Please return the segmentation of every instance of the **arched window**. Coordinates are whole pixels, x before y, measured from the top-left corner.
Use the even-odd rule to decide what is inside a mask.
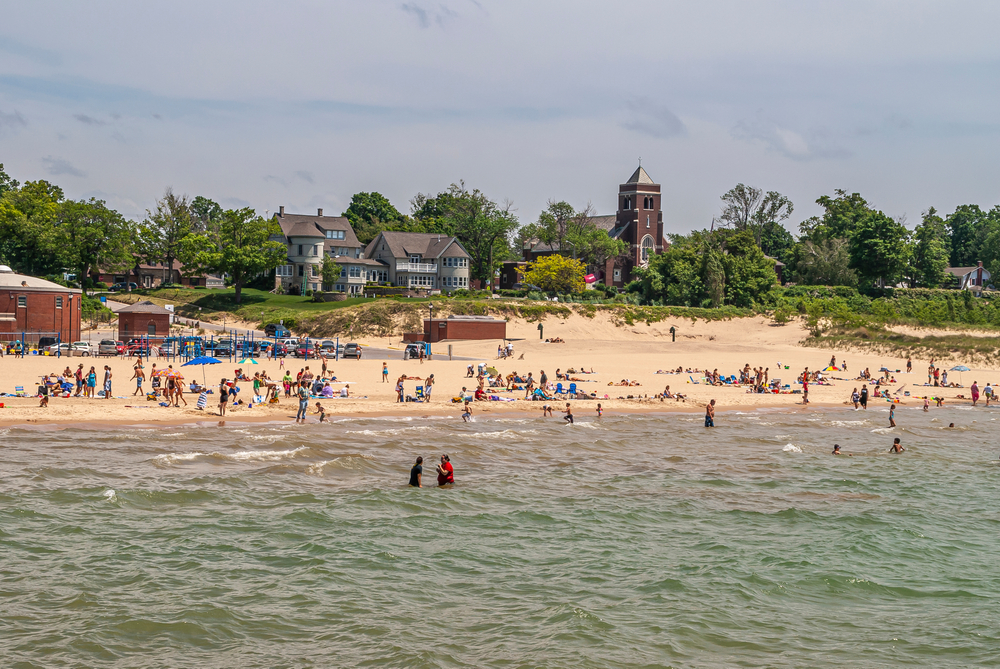
[[[648,264],[650,256],[653,252],[654,248],[654,242],[652,236],[646,234],[641,241],[641,253],[640,258],[643,265]]]

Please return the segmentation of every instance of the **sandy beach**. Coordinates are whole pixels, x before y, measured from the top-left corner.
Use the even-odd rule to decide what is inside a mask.
[[[821,369],[829,363],[832,351],[800,346],[807,333],[799,324],[776,326],[764,318],[709,322],[678,321],[620,327],[601,317],[591,319],[576,315],[544,321],[544,336],[563,339],[565,343],[546,343],[538,338],[537,323],[515,320],[508,324],[508,337],[514,343],[515,357],[497,361],[497,341],[458,341],[435,344],[432,360],[389,360],[389,382],[383,384],[381,370],[387,356],[371,350],[361,358],[327,362],[337,379],[350,382],[351,398],[320,399],[329,416],[399,416],[460,415],[459,405],[450,402],[465,387],[473,391],[478,382],[466,376],[468,365],[486,362],[503,372],[533,373],[537,380],[543,370],[554,384],[557,370],[595,370],[593,375],[574,374],[582,391],[596,393],[606,413],[700,411],[714,397],[720,411],[737,408],[802,409],[801,394],[750,394],[745,387],[715,387],[699,382],[701,374],[657,374],[657,370],[687,368],[734,374],[745,365],[768,368],[770,377],[789,384],[804,368]],[[30,356],[21,360],[8,356],[0,360],[0,392],[13,393],[16,385],[33,393],[43,374],[95,365],[100,386],[104,364],[110,365],[114,374],[112,399],[52,398],[48,407],[40,408],[38,398],[0,397],[0,425],[85,423],[128,424],[170,424],[218,420],[217,395],[211,395],[205,411],[195,409],[197,395],[185,394],[188,407],[161,407],[142,396],[133,396],[132,359]],[[868,367],[875,376],[880,366],[901,370],[891,388],[905,386],[900,394],[902,404],[916,404],[924,394],[945,396],[947,404],[960,402],[974,379],[984,386],[994,370],[976,369],[961,376],[967,388],[927,388],[925,384],[928,360],[913,360],[913,374],[905,374],[906,359],[837,351],[838,364],[846,359],[849,373],[831,372],[831,385],[810,385],[812,406],[844,406],[856,386],[856,373]],[[231,421],[280,421],[293,419],[297,403],[284,397],[278,405],[231,406],[226,418]],[[432,402],[396,403],[394,385],[400,374],[423,379],[434,373],[435,383]],[[261,359],[257,365],[243,365],[244,373],[266,370],[271,379],[279,380],[288,368],[293,376],[307,365],[318,375],[322,361],[288,358],[283,363]],[[542,403],[523,401],[523,390],[498,395],[518,399],[513,402],[475,402],[475,415],[541,411]],[[209,386],[217,386],[222,377],[232,378],[238,364],[224,361],[204,368]],[[403,349],[399,337],[359,340],[366,348]],[[573,400],[574,411],[581,416],[595,411],[597,401]],[[682,401],[652,399],[667,387],[688,397]],[[186,380],[202,380],[202,367],[183,368]],[[152,356],[145,364],[147,376],[155,362],[159,369],[172,362]],[[407,395],[424,382],[411,378],[404,383]],[[240,382],[242,400],[249,400],[252,383]],[[641,383],[637,386],[610,385],[625,379]],[[559,412],[566,400],[547,402]],[[448,360],[449,343],[454,357],[474,360]],[[676,341],[671,341],[670,326],[676,327]]]

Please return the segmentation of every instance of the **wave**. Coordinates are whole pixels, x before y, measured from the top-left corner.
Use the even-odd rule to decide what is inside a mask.
[[[211,458],[238,462],[267,461],[277,461],[294,458],[304,451],[308,450],[308,446],[301,446],[295,449],[283,450],[264,450],[258,451],[248,450],[229,453],[215,452],[208,453],[200,452],[159,454],[153,458],[154,463],[161,465],[168,465],[192,461],[202,458]]]
[[[782,449],[783,452],[800,453],[802,452],[802,448],[790,443],[785,445]]]

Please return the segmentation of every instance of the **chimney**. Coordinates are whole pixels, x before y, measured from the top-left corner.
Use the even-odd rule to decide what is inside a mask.
[[[317,212],[318,210],[317,216],[322,217],[323,215],[323,210],[322,208],[318,208]]]
[[[982,268],[983,266],[983,262],[979,260],[977,264],[979,268]]]
[[[283,217],[284,213],[284,206],[279,206],[279,214],[278,212],[279,217]]]

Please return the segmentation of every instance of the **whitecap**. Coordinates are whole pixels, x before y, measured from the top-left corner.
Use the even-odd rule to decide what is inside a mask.
[[[884,434],[888,434],[892,432],[895,428],[889,427],[883,428],[876,428],[871,430],[871,433]]]
[[[793,444],[789,443],[784,446],[782,450],[783,452],[800,453],[802,452],[801,448]]]
[[[114,501],[116,498],[116,493],[114,489],[109,489],[103,492],[103,497],[109,501]]]
[[[172,464],[177,462],[190,461],[197,459],[195,458],[206,456],[206,453],[198,452],[191,452],[187,453],[170,453],[157,455],[153,458],[154,462],[161,464]]]
[[[307,446],[301,446],[295,449],[285,450],[261,451],[243,451],[232,453],[214,453],[211,455],[238,461],[272,461],[293,458],[301,451],[307,450]]]

